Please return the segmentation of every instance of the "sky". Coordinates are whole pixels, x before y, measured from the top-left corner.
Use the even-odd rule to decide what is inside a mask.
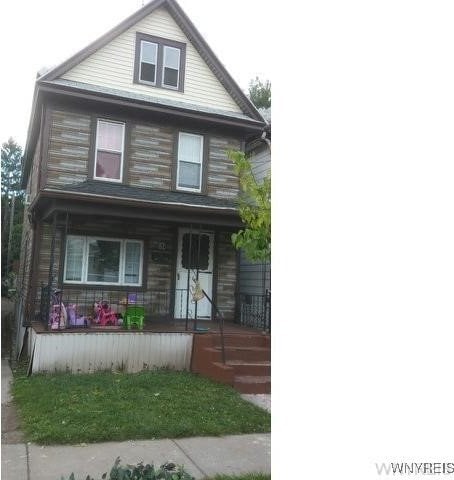
[[[140,8],[145,0],[58,0],[17,1],[3,0],[0,7],[0,14],[3,19],[13,19],[17,21],[3,21],[0,30],[1,69],[0,82],[0,141],[4,143],[11,135],[23,148],[25,144],[36,75],[42,67],[58,65],[96,39]],[[263,79],[271,79],[269,53],[264,43],[266,35],[270,28],[271,19],[262,1],[256,0],[220,2],[205,0],[179,0],[180,5],[192,21],[218,57],[243,90],[247,90],[249,81],[257,76]]]

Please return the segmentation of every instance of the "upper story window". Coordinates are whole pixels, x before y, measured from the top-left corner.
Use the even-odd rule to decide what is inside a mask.
[[[167,46],[163,46],[163,64],[162,81],[162,85],[166,87],[178,88],[179,79],[180,50],[177,48]]]
[[[121,182],[123,174],[124,140],[125,124],[123,123],[104,120],[99,119],[97,123],[94,175],[95,179],[114,181]]]
[[[186,50],[186,44],[170,40],[141,33],[136,33],[136,45],[134,75],[134,82],[182,92],[184,87],[184,73]]]
[[[178,142],[178,155],[177,178],[176,187],[180,190],[184,190],[196,192],[201,192],[202,186],[203,147],[203,136],[189,133],[180,132]]]
[[[139,74],[139,78],[141,82],[148,83],[152,85],[156,85],[156,73],[157,59],[158,45],[155,43],[149,42],[142,40],[141,42]]]

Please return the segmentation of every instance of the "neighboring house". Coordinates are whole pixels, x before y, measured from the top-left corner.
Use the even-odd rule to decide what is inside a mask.
[[[226,153],[230,149],[242,149],[255,138],[260,138],[267,123],[228,73],[175,0],[154,0],[64,63],[44,73],[37,79],[23,165],[22,187],[26,189],[28,205],[24,220],[20,274],[21,294],[18,311],[20,325],[29,331],[28,346],[34,359],[33,371],[49,368],[42,363],[48,357],[52,369],[58,356],[71,351],[75,360],[68,368],[78,371],[90,370],[90,365],[75,364],[95,350],[112,348],[113,336],[100,330],[116,329],[115,321],[102,321],[93,303],[106,302],[105,313],[125,314],[131,304],[144,310],[136,313],[147,326],[184,326],[183,331],[198,330],[216,317],[216,310],[206,298],[193,303],[194,288],[200,285],[222,313],[226,321],[238,321],[238,255],[232,246],[230,237],[241,225],[236,203],[240,184]],[[93,327],[87,330],[76,329],[53,332],[49,324],[61,300],[66,307],[66,327]],[[179,352],[178,341],[183,342],[190,358],[190,341],[182,334],[169,340],[169,351]],[[173,364],[167,360],[137,358],[136,369],[145,364]],[[153,349],[153,344],[131,344],[125,350]],[[83,331],[86,338],[81,345],[75,343]],[[114,365],[111,357],[105,358],[102,365]],[[61,307],[55,327],[62,326]],[[99,335],[87,336],[94,328]],[[62,293],[52,296],[55,289]]]
[[[239,315],[241,324],[254,327],[261,328],[264,330],[271,330],[271,266],[270,262],[253,262],[247,259],[242,251],[240,257],[239,284],[239,300],[238,304],[240,311]],[[258,109],[267,123],[265,128],[263,138],[255,138],[246,145],[246,152],[249,156],[254,176],[257,182],[262,182],[265,177],[271,173],[271,109]]]

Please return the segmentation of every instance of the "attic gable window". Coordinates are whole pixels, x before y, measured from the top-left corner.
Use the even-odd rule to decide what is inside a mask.
[[[140,73],[139,77],[141,82],[146,82],[155,85],[156,81],[156,73],[157,57],[158,45],[155,43],[145,41],[141,41],[140,62]]]
[[[147,85],[160,88],[174,90],[184,92],[184,79],[186,52],[186,44],[168,39],[140,33],[136,33],[134,76],[134,83]]]
[[[162,81],[162,85],[166,87],[178,88],[179,73],[180,55],[180,49],[167,46],[164,46],[163,66]]]

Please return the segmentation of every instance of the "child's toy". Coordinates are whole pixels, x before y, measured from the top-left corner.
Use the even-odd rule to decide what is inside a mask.
[[[54,290],[51,296],[51,309],[49,315],[49,325],[52,330],[65,329],[67,322],[67,312],[64,304],[61,299],[61,290]]]
[[[77,313],[77,305],[75,304],[68,304],[67,310],[68,320],[69,325],[75,327],[88,327],[88,319],[84,316],[78,316]]]
[[[128,306],[124,315],[124,324],[125,328],[130,329],[134,325],[139,329],[143,329],[145,313],[144,307],[138,306]]]
[[[95,322],[101,326],[105,326],[109,325],[116,326],[118,325],[118,320],[117,315],[108,305],[107,301],[103,301],[99,302],[94,302],[94,309],[96,317],[95,318]]]

